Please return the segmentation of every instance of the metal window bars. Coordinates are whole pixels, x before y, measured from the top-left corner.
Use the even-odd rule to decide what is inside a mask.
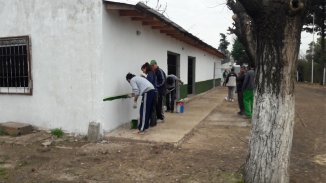
[[[29,36],[21,36],[19,37],[12,37],[0,38],[0,94],[27,94],[32,95],[31,69],[30,50],[30,45]]]

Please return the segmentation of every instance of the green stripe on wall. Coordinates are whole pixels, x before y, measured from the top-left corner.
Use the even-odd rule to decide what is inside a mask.
[[[213,80],[205,80],[207,81],[203,81],[197,82],[195,84],[195,94],[199,94],[209,90],[213,88]]]
[[[209,80],[197,82],[195,84],[195,94],[199,94],[207,91],[213,88],[213,79],[211,80]],[[188,94],[187,89],[188,85],[181,85],[180,88],[180,97],[181,99],[186,98]],[[215,79],[215,86],[220,86],[221,82],[221,81],[220,77],[219,79]]]
[[[187,97],[188,93],[187,94],[187,89],[188,85],[181,85],[180,88],[180,98],[182,99]]]

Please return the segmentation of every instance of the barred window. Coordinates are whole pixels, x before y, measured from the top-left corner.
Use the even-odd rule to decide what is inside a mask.
[[[27,94],[32,95],[31,69],[30,48],[30,41],[29,36],[21,36],[19,37],[10,37],[0,38],[0,94]]]

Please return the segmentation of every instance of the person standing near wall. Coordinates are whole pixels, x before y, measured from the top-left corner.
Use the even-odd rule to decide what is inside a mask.
[[[167,89],[166,94],[166,104],[167,108],[166,112],[170,112],[173,113],[174,111],[174,105],[176,98],[176,91],[177,85],[179,82],[182,86],[183,84],[183,82],[176,76],[172,74],[171,74],[167,76],[166,81],[166,85]]]
[[[234,95],[236,84],[237,75],[235,74],[234,69],[235,68],[232,68],[230,73],[228,75],[226,79],[226,85],[228,88],[228,97],[224,98],[228,101],[233,102],[234,100]]]
[[[146,73],[146,79],[151,82],[155,89],[155,94],[153,102],[151,115],[150,120],[150,126],[152,127],[157,125],[157,120],[156,109],[157,99],[156,76],[149,63],[147,61],[146,63],[142,65],[141,70],[142,70],[145,75]]]
[[[166,90],[166,75],[164,71],[158,67],[156,60],[152,60],[151,59],[150,64],[156,76],[156,86],[158,93],[158,98],[156,108],[157,119],[162,121],[164,120],[163,103],[163,98],[165,94]]]
[[[228,75],[228,71],[226,68],[223,73],[223,86],[226,86],[226,79]]]
[[[240,68],[240,72],[238,74],[236,82],[237,82],[237,88],[236,88],[238,99],[238,103],[240,111],[237,113],[240,115],[244,115],[245,113],[244,109],[243,96],[242,86],[244,81],[246,70],[245,66],[241,66]]]
[[[126,75],[126,79],[130,84],[132,88],[132,92],[131,97],[134,97],[134,101],[133,108],[137,108],[137,101],[139,96],[142,96],[142,99],[140,109],[140,116],[138,124],[138,133],[142,135],[145,131],[145,130],[149,128],[149,121],[152,110],[153,101],[155,96],[155,89],[153,85],[146,79],[143,77],[139,76],[135,76],[134,74],[129,73]]]
[[[245,112],[246,117],[250,118],[252,117],[252,113],[254,96],[255,78],[255,73],[254,68],[255,67],[251,66],[249,71],[246,72],[242,88],[243,93],[243,97]]]

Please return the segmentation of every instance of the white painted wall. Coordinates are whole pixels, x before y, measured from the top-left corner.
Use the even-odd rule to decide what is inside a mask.
[[[196,82],[212,79],[214,70],[214,62],[219,62],[219,58],[160,33],[146,26],[142,26],[140,22],[132,21],[128,18],[119,16],[116,12],[107,12],[104,8],[101,0],[58,0],[54,1],[48,0],[27,0],[23,1],[15,0],[0,0],[0,37],[30,35],[32,44],[32,68],[33,96],[13,95],[0,95],[0,122],[12,121],[25,122],[44,128],[55,128],[60,127],[69,132],[74,132],[86,134],[89,121],[97,121],[101,123],[104,130],[109,131],[124,123],[138,117],[138,110],[132,109],[132,103],[130,99],[103,102],[102,98],[130,93],[131,89],[129,84],[125,79],[125,75],[129,72],[140,74],[140,68],[142,64],[152,59],[157,60],[159,65],[163,70],[167,72],[167,52],[169,51],[180,54],[180,77],[187,84],[188,55],[196,58]],[[135,34],[138,29],[142,33],[139,35]]]
[[[51,128],[61,127],[65,130],[79,133],[83,133],[87,132],[88,122],[100,119],[97,101],[100,95],[97,91],[99,82],[101,82],[97,71],[99,62],[101,61],[101,50],[102,30],[101,26],[102,18],[102,0],[54,0],[26,0],[22,1],[18,0],[0,0],[0,37],[27,35],[31,36],[32,50],[32,66],[33,96],[13,95],[0,95],[0,122],[11,121],[26,122],[40,127]]]
[[[129,93],[131,92],[131,88],[129,84],[125,79],[126,74],[129,72],[136,74],[142,73],[140,69],[141,65],[153,59],[157,61],[159,66],[166,72],[167,70],[167,52],[169,51],[180,54],[180,76],[183,81],[187,83],[188,56],[196,57],[196,82],[213,79],[214,67],[214,62],[220,62],[220,59],[205,52],[163,34],[156,30],[151,29],[149,26],[143,26],[140,22],[132,21],[127,17],[120,17],[116,11],[105,11],[103,13],[103,36],[104,40],[103,47],[103,53],[104,83],[104,91],[103,98],[113,96]],[[138,110],[132,109],[132,103],[131,99],[119,100],[104,102],[103,113],[103,123],[104,129],[110,130],[138,116]],[[136,34],[137,30],[141,32],[140,36]]]

